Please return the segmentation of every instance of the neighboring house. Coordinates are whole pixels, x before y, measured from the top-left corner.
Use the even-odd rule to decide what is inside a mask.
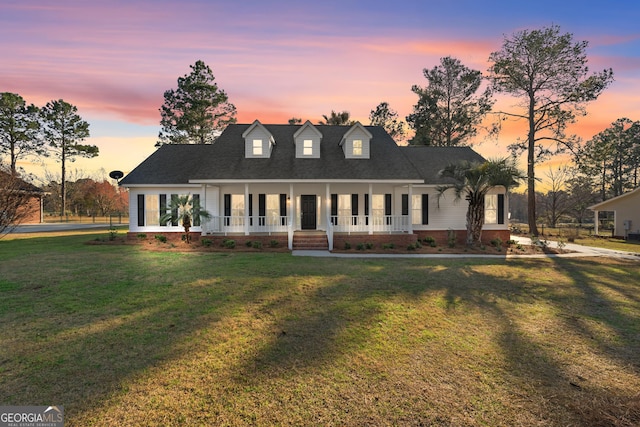
[[[614,224],[613,235],[626,238],[631,236],[635,240],[640,240],[640,187],[632,191],[602,202],[591,206],[587,209],[594,211],[595,223],[595,233],[598,234],[599,229],[598,212],[603,211],[614,212]]]
[[[303,246],[303,236],[319,236],[320,246],[342,248],[345,242],[396,242],[402,245],[430,235],[443,245],[452,229],[461,243],[466,236],[466,200],[456,198],[452,189],[439,198],[437,187],[447,182],[437,174],[448,164],[463,160],[483,162],[483,158],[469,147],[399,147],[382,127],[361,125],[345,126],[314,125],[308,121],[301,125],[263,125],[257,120],[251,124],[230,125],[212,145],[163,145],[119,183],[130,190],[130,233],[181,232],[181,226],[158,222],[173,194],[191,194],[213,217],[205,223],[194,222],[192,230],[210,236],[277,236],[291,249]],[[497,188],[486,198],[486,222],[482,240],[489,241],[497,236],[508,241],[507,200],[504,188]]]
[[[24,203],[20,208],[19,213],[15,216],[19,218],[21,224],[43,223],[43,199],[45,192],[41,189],[19,178],[12,178],[10,174],[0,171],[0,191],[5,191],[8,189],[2,184],[11,182],[11,191],[16,191],[24,195]]]

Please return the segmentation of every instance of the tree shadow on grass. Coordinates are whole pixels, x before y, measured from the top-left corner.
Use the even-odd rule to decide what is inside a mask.
[[[236,357],[217,369],[230,377],[233,390],[186,390],[190,394],[207,395],[209,400],[230,400],[230,411],[238,411],[237,400],[270,382],[278,386],[300,385],[295,375],[317,378],[340,362],[347,365],[372,344],[381,344],[390,317],[397,316],[390,328],[402,328],[415,321],[424,322],[424,339],[391,332],[409,343],[399,343],[397,350],[429,356],[440,329],[453,323],[471,343],[474,325],[461,324],[469,311],[487,314],[479,330],[487,330],[487,322],[493,322],[493,334],[478,339],[495,339],[505,361],[502,387],[513,392],[536,413],[536,421],[570,425],[588,422],[605,425],[611,417],[623,421],[624,411],[635,415],[631,397],[575,382],[556,347],[551,347],[522,325],[518,316],[539,301],[561,314],[571,310],[578,317],[587,316],[618,331],[622,336],[619,347],[595,340],[596,349],[611,360],[637,362],[632,315],[622,311],[588,284],[581,261],[526,260],[513,263],[505,261],[333,260],[296,259],[287,255],[171,254],[140,253],[133,249],[121,249],[124,253],[90,249],[73,254],[73,262],[60,258],[45,282],[32,282],[27,269],[11,272],[3,269],[18,268],[19,262],[3,267],[0,286],[7,290],[0,309],[6,346],[0,349],[0,402],[8,404],[64,403],[70,422],[91,413],[108,410],[105,405],[127,396],[129,386],[150,371],[223,351],[219,348],[239,335],[247,335]],[[375,372],[391,390],[384,397],[403,396],[402,401],[391,401],[385,409],[350,402],[355,422],[372,424],[392,420],[398,423],[439,422],[411,400],[414,390],[395,391],[394,372]],[[568,285],[529,280],[510,271],[510,265],[533,269],[552,268],[571,279]],[[365,374],[342,369],[338,374],[347,378],[327,378],[323,381],[354,382],[361,389],[371,387]],[[429,321],[429,312],[414,313],[421,303],[446,313],[437,325]],[[257,396],[247,410],[277,404],[277,393],[262,400]],[[584,327],[555,315],[572,334],[585,335]],[[339,403],[313,402],[315,411],[338,411]],[[405,357],[385,347],[372,357]],[[619,403],[618,409],[594,405],[594,401]],[[405,406],[400,414],[384,412],[394,405]],[[416,402],[428,407],[430,396],[418,396]],[[117,270],[107,271],[104,264],[117,265]],[[438,343],[445,358],[449,348]],[[461,375],[469,374],[469,367],[460,367]],[[461,408],[474,405],[469,402],[459,402]],[[590,402],[594,413],[584,411]],[[167,385],[180,380],[168,377]],[[501,423],[499,415],[489,421]],[[218,374],[202,373],[216,379]]]

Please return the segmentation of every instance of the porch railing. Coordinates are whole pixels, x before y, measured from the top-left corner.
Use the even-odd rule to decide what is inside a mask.
[[[289,218],[286,216],[268,217],[264,216],[253,216],[248,218],[248,231],[245,226],[247,218],[243,216],[214,216],[202,224],[202,229],[203,233],[243,233],[246,231],[253,233],[264,233],[287,232],[289,224]]]
[[[331,216],[331,222],[333,225],[333,231],[337,232],[358,233],[371,231],[376,232],[406,232],[409,228],[409,216],[405,215],[386,215],[384,216]]]

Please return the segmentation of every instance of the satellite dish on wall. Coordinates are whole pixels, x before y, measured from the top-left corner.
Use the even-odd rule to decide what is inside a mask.
[[[116,170],[114,171],[112,171],[109,173],[109,177],[118,181],[124,176],[124,173],[122,171]]]

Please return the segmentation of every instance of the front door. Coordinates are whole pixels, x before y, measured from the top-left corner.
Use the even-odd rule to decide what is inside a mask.
[[[316,230],[317,221],[317,199],[315,195],[301,195],[301,228],[304,230]]]

